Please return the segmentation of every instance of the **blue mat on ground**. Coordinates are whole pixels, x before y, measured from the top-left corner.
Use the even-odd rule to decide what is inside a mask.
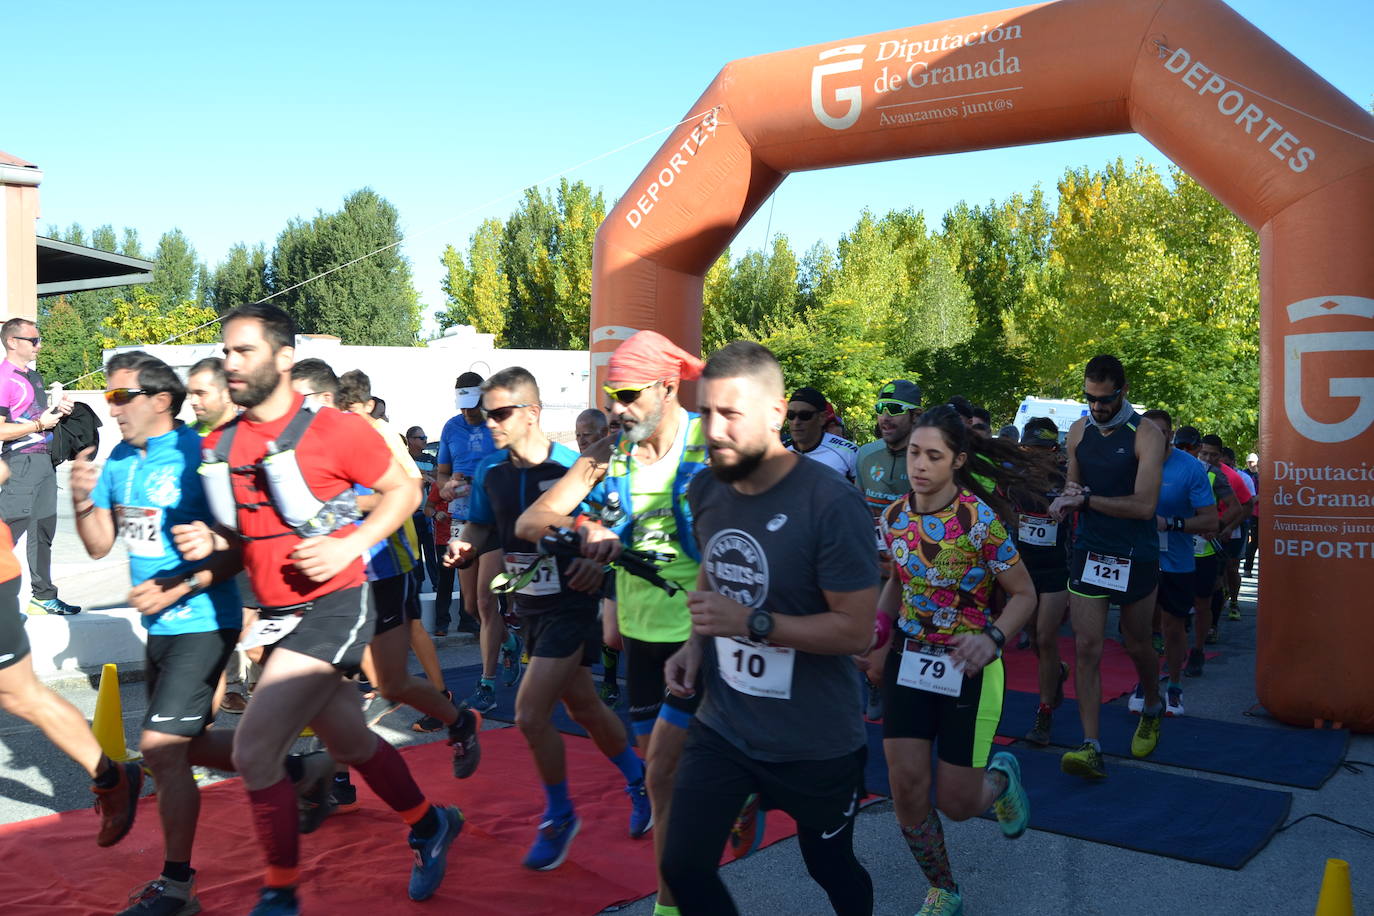
[[[481,664],[442,669],[446,686],[456,699],[466,698],[474,691],[481,674]],[[498,675],[496,691],[497,706],[483,715],[488,719],[505,722],[515,722],[515,702],[518,686],[508,688],[503,686]],[[552,718],[555,728],[562,733],[585,737],[588,733],[570,717],[560,702],[555,708]],[[629,728],[628,703],[622,687],[622,697],[614,709]],[[599,665],[594,672],[599,685],[600,671]]]
[[[1252,725],[1187,716],[1166,719],[1162,726],[1159,743],[1148,762],[1313,790],[1321,787],[1337,769],[1348,751],[1349,732]],[[1128,711],[1125,699],[1101,706],[1101,738],[1104,754],[1130,759],[1130,743],[1139,719]],[[1006,691],[998,735],[1021,739],[1032,724],[1039,697],[1030,692]],[[1066,699],[1054,716],[1050,743],[1063,747],[1076,747],[1081,742],[1082,732],[1076,700]]]
[[[1058,753],[1018,747],[1000,747],[1017,757],[1031,809],[1031,828],[1176,859],[1237,870],[1264,847],[1288,816],[1292,798],[1290,793],[1184,776],[1130,765],[1113,765],[1106,780],[1091,782],[1061,772]],[[869,723],[869,760],[866,776],[868,792],[890,794],[880,727]]]

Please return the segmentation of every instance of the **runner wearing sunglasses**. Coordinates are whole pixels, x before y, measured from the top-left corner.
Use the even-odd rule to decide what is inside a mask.
[[[678,399],[681,380],[697,379],[704,363],[654,331],[639,331],[621,344],[609,358],[605,389],[610,401],[612,422],[620,422],[620,432],[592,446],[554,486],[520,516],[515,534],[535,543],[550,527],[575,524],[583,541],[583,555],[602,564],[614,559],[623,547],[667,553],[674,557],[660,568],[660,574],[686,590],[694,587],[700,567],[686,495],[688,481],[706,465],[706,446],[698,416],[683,409]],[[664,663],[691,634],[685,591],[672,596],[643,580],[618,570],[616,577],[618,630],[624,644],[631,726],[646,757],[648,790],[653,807],[655,852],[660,862],[670,809],[674,775],[698,697],[665,696]],[[656,914],[677,913],[661,878]],[[585,500],[592,511],[572,519]],[[573,580],[570,588],[585,587],[585,582]]]
[[[790,450],[818,461],[834,470],[852,484],[857,481],[856,464],[858,448],[853,442],[824,431],[828,402],[821,392],[811,387],[803,387],[796,390],[789,400],[785,416],[791,433]]]

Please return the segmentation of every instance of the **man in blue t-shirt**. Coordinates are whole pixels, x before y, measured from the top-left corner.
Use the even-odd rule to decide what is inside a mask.
[[[1217,531],[1218,519],[1215,499],[1205,465],[1183,450],[1170,445],[1163,466],[1160,493],[1156,511],[1156,526],[1159,532],[1159,575],[1157,601],[1161,614],[1168,678],[1165,715],[1173,717],[1183,715],[1182,690],[1183,669],[1187,652],[1187,621],[1193,609],[1193,582],[1195,566],[1193,544],[1194,535],[1210,536]],[[1172,417],[1164,410],[1148,410],[1142,416],[1159,428],[1166,442],[1173,442]],[[1140,712],[1144,705],[1143,687],[1138,683],[1128,703],[1131,712]]]
[[[91,461],[93,449],[87,449],[75,461],[69,478],[78,535],[93,559],[106,556],[119,539],[128,550],[133,588],[127,600],[140,613],[147,632],[146,671],[148,701],[139,748],[158,785],[157,799],[164,833],[165,859],[162,875],[135,895],[134,904],[120,915],[187,911],[196,900],[190,859],[200,801],[191,766],[196,765],[232,771],[232,729],[209,730],[214,694],[226,662],[239,637],[243,610],[233,578],[240,565],[237,553],[216,553],[203,565],[183,560],[173,533],[213,517],[199,477],[201,438],[193,429],[174,420],[187,393],[170,366],[138,350],[115,356],[106,368],[110,412],[123,437],[102,468]]]

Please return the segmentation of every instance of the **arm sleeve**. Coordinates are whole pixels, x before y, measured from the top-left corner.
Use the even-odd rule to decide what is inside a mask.
[[[877,553],[873,546],[873,520],[856,490],[844,488],[835,493],[821,511],[815,531],[817,538],[817,584],[824,590],[842,592],[857,591],[878,585],[880,580]]]

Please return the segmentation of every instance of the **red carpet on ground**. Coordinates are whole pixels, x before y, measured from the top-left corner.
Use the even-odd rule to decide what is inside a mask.
[[[1101,700],[1105,703],[1132,691],[1137,680],[1137,675],[1132,661],[1119,641],[1104,638],[1101,662]],[[1003,657],[1007,689],[1038,694],[1038,656],[1028,649],[1008,649]],[[1065,696],[1077,699],[1072,672],[1076,665],[1076,652],[1074,639],[1070,636],[1059,636],[1060,659],[1069,665],[1071,673],[1065,685]]]
[[[655,892],[651,837],[631,841],[627,835],[629,808],[620,774],[587,739],[565,736],[571,794],[583,823],[568,860],[547,874],[524,869],[520,864],[534,836],[544,802],[531,758],[520,732],[509,727],[482,732],[483,758],[478,774],[460,783],[451,777],[451,751],[442,742],[403,749],[404,758],[433,802],[459,804],[468,821],[450,855],[448,873],[439,894],[422,904],[408,901],[406,887],[412,860],[403,824],[355,777],[361,810],[330,818],[313,834],[302,838],[302,911],[308,914],[461,913],[467,916],[590,914]],[[93,842],[98,823],[91,811],[76,811],[0,826],[0,878],[7,901],[1,909],[7,916],[108,914],[120,910],[130,892],[158,876],[163,860],[155,798],[143,798],[135,827],[119,846],[101,850]],[[235,779],[204,788],[194,858],[199,896],[206,913],[242,914],[253,908],[264,864],[255,838],[242,785]],[[795,833],[795,823],[780,812],[769,815],[765,846]]]

